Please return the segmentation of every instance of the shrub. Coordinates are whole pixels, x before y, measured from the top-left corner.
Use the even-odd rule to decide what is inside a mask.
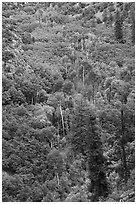
[[[31,35],[30,33],[25,33],[22,37],[22,42],[25,44],[31,44],[32,40]]]
[[[60,91],[62,89],[63,85],[63,80],[59,80],[54,84],[53,88],[54,92]]]
[[[14,58],[14,54],[12,52],[8,51],[3,51],[2,54],[2,59],[5,63],[6,62],[9,60],[10,60]]]
[[[26,7],[25,6],[23,10],[27,13],[32,14],[34,14],[35,13],[35,9],[30,6]]]
[[[22,32],[29,32],[30,33],[34,31],[38,26],[39,28],[39,23],[34,22],[32,23],[28,23],[22,24],[19,26],[19,30]]]
[[[17,114],[17,115],[22,116],[28,115],[27,114],[27,109],[22,105],[16,108]]]
[[[38,99],[39,103],[42,102],[46,102],[48,99],[47,92],[46,91],[42,89],[43,90],[39,91],[38,95]]]
[[[27,44],[26,45],[22,45],[22,48],[24,51],[33,50],[33,45]]]
[[[72,90],[74,86],[74,84],[70,81],[66,81],[65,83],[64,81],[63,88],[63,92],[67,94],[71,94]]]

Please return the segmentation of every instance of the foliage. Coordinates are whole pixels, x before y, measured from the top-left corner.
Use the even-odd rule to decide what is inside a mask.
[[[76,154],[81,153],[85,156],[87,157],[88,166],[89,172],[90,184],[89,188],[91,193],[94,194],[90,197],[91,201],[98,201],[100,196],[102,196],[107,197],[108,193],[108,186],[104,170],[104,160],[101,147],[101,142],[99,134],[97,128],[95,114],[91,108],[89,107],[84,108],[81,101],[81,105],[77,107],[73,122],[71,123],[73,124],[72,129],[72,145]]]
[[[35,28],[39,27],[39,24],[35,22],[31,23],[25,23],[20,25],[18,29],[19,29],[20,32],[24,33],[25,32],[32,33],[35,29]]]
[[[119,11],[117,10],[115,18],[115,35],[116,39],[120,42],[122,42],[123,38],[123,34],[122,25],[123,24]]]
[[[132,43],[135,44],[135,7],[134,3],[133,3],[131,11],[132,27]]]
[[[2,202],[9,202],[123,202],[135,202],[135,196],[135,45],[135,7],[134,2],[2,2],[2,9],[2,171]]]

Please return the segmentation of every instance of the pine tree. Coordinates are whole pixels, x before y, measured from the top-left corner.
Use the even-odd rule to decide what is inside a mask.
[[[108,17],[106,8],[103,12],[102,18],[103,16],[103,22],[107,23]]]
[[[128,12],[126,8],[126,4],[123,4],[123,10],[121,15],[123,15],[121,17],[124,22],[128,16]]]
[[[111,12],[110,13],[108,19],[110,26],[112,26],[113,20],[113,16]]]
[[[85,156],[86,160],[88,163],[88,167],[90,182],[89,190],[92,194],[91,198],[91,201],[99,201],[99,196],[107,197],[108,193],[108,184],[106,178],[104,167],[105,167],[105,160],[103,155],[101,139],[100,135],[98,131],[98,127],[97,125],[95,113],[93,111],[90,107],[85,105],[83,101],[82,101],[80,105],[77,107],[72,124],[72,136],[71,141],[73,149],[76,154],[81,153]]]
[[[132,23],[131,27],[132,31],[132,43],[135,44],[135,5],[133,2],[131,9],[131,17]]]
[[[122,42],[123,40],[123,34],[122,25],[123,23],[120,15],[119,10],[117,10],[115,20],[115,34],[116,40],[119,40],[117,41]]]

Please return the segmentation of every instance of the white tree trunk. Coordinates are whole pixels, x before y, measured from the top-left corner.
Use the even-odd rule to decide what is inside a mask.
[[[58,185],[60,185],[58,173],[56,175]]]
[[[53,144],[51,140],[50,145],[51,143],[51,150],[53,148]]]
[[[85,69],[84,71],[84,65],[83,68],[83,87],[84,85],[84,78],[85,72],[84,74]]]
[[[63,135],[64,133],[64,122],[62,110],[61,105],[60,106],[60,110],[62,122],[63,130]]]

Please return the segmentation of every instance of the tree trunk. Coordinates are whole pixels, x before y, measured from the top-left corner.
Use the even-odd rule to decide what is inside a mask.
[[[34,103],[33,102],[33,98],[32,96],[32,100],[31,104],[33,105]]]
[[[53,144],[51,140],[50,142],[51,150],[53,148]]]
[[[68,75],[68,70],[67,65],[65,66],[66,72],[66,78]]]
[[[57,136],[58,146],[60,142],[60,137],[59,132]]]
[[[95,93],[95,88],[94,81],[92,86],[93,90],[93,95],[92,96],[93,100],[93,104],[95,104],[95,95],[94,97]]]
[[[40,25],[40,16],[38,17],[39,23]]]
[[[63,132],[63,136],[64,134],[64,122],[62,110],[61,105],[60,106],[60,110],[62,122]]]
[[[84,71],[84,65],[83,68],[83,87],[84,85],[84,78],[85,72],[84,74],[85,69]]]
[[[56,175],[58,185],[60,185],[58,173]]]

